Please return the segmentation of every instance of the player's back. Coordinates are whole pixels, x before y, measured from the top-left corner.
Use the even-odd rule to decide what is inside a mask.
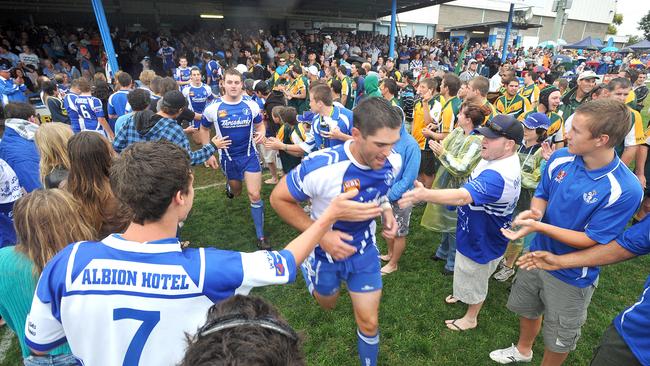
[[[29,320],[30,328],[26,341],[34,350],[66,338],[74,354],[86,365],[175,365],[181,360],[185,349],[185,333],[193,334],[205,321],[207,311],[213,304],[237,293],[246,295],[253,286],[291,282],[295,277],[293,257],[287,252],[268,252],[242,253],[203,248],[181,250],[178,240],[174,238],[145,243],[127,241],[115,234],[99,242],[83,242],[70,245],[57,255],[44,270],[31,311]]]
[[[108,102],[108,113],[112,115],[117,115],[118,117],[130,112],[131,110],[127,97],[129,92],[128,90],[118,90],[109,97]]]
[[[78,96],[79,95],[69,92],[65,96],[63,102],[64,102],[64,106],[70,119],[72,128],[75,133],[80,131],[79,126],[79,116],[78,112],[76,108],[75,102]]]
[[[103,129],[99,123],[98,118],[101,117],[105,117],[104,115],[102,103],[98,98],[91,96],[80,95],[75,99],[74,104],[78,114],[79,130],[82,131],[94,131],[104,133]]]

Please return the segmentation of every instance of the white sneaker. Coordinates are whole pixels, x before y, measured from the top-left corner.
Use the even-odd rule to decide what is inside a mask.
[[[493,277],[496,280],[501,282],[505,282],[506,281],[515,274],[515,272],[514,268],[510,268],[506,266],[504,266],[498,271],[497,271]]]
[[[511,347],[503,349],[495,350],[489,354],[490,358],[494,361],[501,364],[507,364],[515,362],[531,362],[533,355],[532,350],[530,356],[525,356],[520,353],[514,344],[512,344]]]

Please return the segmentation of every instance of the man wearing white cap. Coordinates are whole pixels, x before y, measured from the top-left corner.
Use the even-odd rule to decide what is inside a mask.
[[[319,78],[319,71],[317,67],[313,65],[306,68],[307,70],[307,76],[309,80],[310,83],[318,80]]]
[[[461,79],[461,82],[467,82],[472,79],[478,76],[477,69],[478,62],[474,59],[470,59],[466,70],[460,74],[459,78]]]
[[[325,37],[325,41],[323,45],[323,54],[326,60],[327,59],[332,59],[334,56],[337,49],[337,47],[332,40],[331,36],[330,35],[326,35]]]
[[[596,84],[596,80],[598,76],[594,71],[588,70],[581,72],[578,78],[577,86],[566,93],[562,99],[562,104],[558,110],[558,114],[566,119],[573,114],[576,109],[582,104],[590,100],[590,94]]]

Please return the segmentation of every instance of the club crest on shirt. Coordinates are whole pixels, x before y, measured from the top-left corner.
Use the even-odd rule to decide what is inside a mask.
[[[567,175],[566,171],[562,170],[561,170],[555,178],[554,180],[558,183],[561,183],[563,180]]]
[[[385,174],[384,179],[384,183],[388,186],[392,186],[393,183],[395,178],[393,173],[392,170],[388,170]]]
[[[282,258],[278,253],[267,251],[267,260],[269,264],[270,269],[274,270],[277,277],[281,277],[285,275],[285,268],[283,263]]]
[[[360,180],[358,179],[353,179],[351,180],[350,180],[343,182],[343,192],[347,192],[354,189],[361,190]]]
[[[228,114],[226,110],[220,110],[218,114],[218,117],[221,118],[225,118],[227,115]]]
[[[598,198],[596,197],[597,191],[593,190],[592,191],[585,193],[583,193],[583,201],[584,199],[585,203],[590,204],[594,203],[598,201]]]
[[[243,114],[245,115],[249,115],[251,114],[251,110],[247,108],[243,108],[242,111]]]

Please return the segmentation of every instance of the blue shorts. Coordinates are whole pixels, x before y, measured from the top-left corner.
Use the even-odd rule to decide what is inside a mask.
[[[306,259],[303,265],[303,271],[307,271],[316,292],[321,295],[326,296],[330,296],[335,294],[339,291],[341,282],[345,281],[350,292],[364,293],[376,291],[382,289],[382,278],[380,270],[381,266],[378,257],[378,250],[369,250],[362,255],[356,254],[345,260],[332,263],[325,258],[313,255]]]
[[[229,160],[225,154],[221,154],[221,165],[228,180],[235,180],[242,181],[244,178],[244,173],[248,172],[252,173],[261,172],[261,165],[257,153],[254,153],[249,156],[239,156],[237,157],[231,156]]]

